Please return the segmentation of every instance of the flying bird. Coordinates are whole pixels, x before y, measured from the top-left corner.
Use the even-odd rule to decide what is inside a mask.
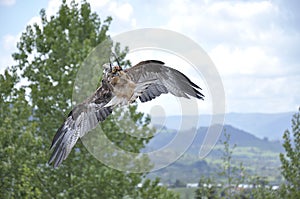
[[[53,151],[48,163],[53,163],[53,167],[58,167],[68,156],[78,139],[82,137],[92,129],[96,127],[98,123],[104,121],[112,112],[115,107],[118,106],[128,105],[134,102],[138,99],[142,102],[147,102],[163,94],[172,93],[174,96],[188,98],[193,97],[204,100],[204,95],[200,92],[201,88],[190,80],[187,76],[175,69],[165,66],[162,61],[152,60],[146,60],[148,61],[143,61],[132,67],[124,70],[119,65],[112,67],[108,63],[103,66],[104,74],[102,80],[101,85],[91,96],[81,103],[75,106],[73,110],[68,115],[64,122],[57,131],[53,139],[50,149]]]

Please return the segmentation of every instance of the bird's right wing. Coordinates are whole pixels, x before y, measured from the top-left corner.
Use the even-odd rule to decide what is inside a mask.
[[[112,94],[111,89],[106,81],[102,81],[102,86],[98,88],[96,92],[92,96],[82,103],[77,105],[70,113],[62,125],[58,130],[55,135],[52,142],[50,150],[54,149],[48,163],[50,164],[54,161],[54,167],[59,166],[68,156],[78,139],[84,136],[87,132],[96,127],[98,123],[105,120],[112,112],[112,107],[103,107],[112,99]]]
[[[187,76],[175,69],[165,66],[163,62],[155,60],[148,60],[139,63],[136,65],[126,70],[127,75],[131,78],[131,80],[137,84],[142,84],[150,80],[153,82],[147,86],[141,93],[139,98],[142,102],[146,102],[151,100],[159,96],[164,93],[170,93],[178,97],[183,97],[188,98],[191,96],[199,99],[203,99],[204,95],[200,92],[201,88],[190,80]]]

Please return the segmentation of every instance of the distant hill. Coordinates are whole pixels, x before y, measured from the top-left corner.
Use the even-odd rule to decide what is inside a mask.
[[[229,125],[226,125],[222,128],[226,129],[226,132],[231,135],[230,142],[230,146],[235,144],[240,147],[256,147],[262,150],[268,150],[274,152],[282,152],[282,144],[278,141],[270,141],[267,139],[262,139],[255,136],[247,132]],[[157,150],[162,147],[166,146],[176,135],[176,130],[164,128],[161,132],[154,136],[150,141],[147,146],[148,149]],[[208,129],[208,127],[200,127],[197,131],[195,138],[187,153],[195,154],[199,152],[199,148],[201,145]],[[221,140],[225,140],[223,132],[216,144],[221,144]],[[188,141],[181,140],[182,143],[186,143]],[[191,130],[187,130],[186,133],[190,133]],[[160,126],[158,129],[162,129]]]
[[[229,125],[225,125],[226,133],[231,135],[229,143],[231,146],[235,144],[237,145],[233,153],[233,161],[236,167],[242,162],[248,175],[257,175],[266,177],[270,182],[277,183],[281,180],[279,166],[280,168],[279,153],[284,151],[280,141],[270,141],[267,139],[261,139],[245,131]],[[168,166],[154,172],[150,172],[147,176],[153,179],[160,177],[163,183],[173,184],[178,179],[185,183],[198,182],[201,176],[215,176],[220,170],[224,145],[220,142],[226,140],[223,131],[211,152],[203,159],[199,159],[199,150],[201,146],[208,129],[208,127],[201,127],[196,130],[195,139],[187,151],[179,159]],[[159,131],[150,141],[147,145],[145,151],[154,150],[158,150],[165,147],[174,139],[177,133],[176,130],[169,129],[164,127],[158,126]],[[168,148],[170,154],[180,148],[179,144],[191,141],[184,138],[182,138],[175,144],[174,148]],[[186,130],[184,133],[188,134],[193,133],[192,130]]]
[[[270,141],[267,139],[262,139],[257,137],[250,133],[240,129],[234,127],[230,125],[226,125],[225,124],[224,129],[226,129],[226,133],[230,134],[230,140],[229,144],[232,145],[236,144],[239,147],[256,147],[262,150],[266,150],[274,152],[282,152],[283,150],[281,143],[278,141]],[[192,146],[191,145],[191,149],[193,149],[193,147],[198,147],[197,151],[198,149],[199,151],[199,143],[201,144],[203,139],[203,135],[207,132],[207,127],[201,127],[198,131],[196,138]],[[225,139],[223,131],[217,143],[218,144],[225,140]]]
[[[276,113],[272,114],[256,113],[248,113],[244,114],[238,113],[230,113],[226,115],[225,123],[246,131],[249,132],[258,137],[261,138],[267,137],[268,139],[275,140],[282,139],[283,134],[286,129],[290,129],[291,125],[291,120],[294,113],[292,112],[288,112],[286,113]]]
[[[184,183],[183,185],[185,186],[185,183],[192,182],[198,182],[201,176],[209,176],[212,172],[216,172],[216,170],[213,166],[208,164],[205,160],[200,160],[193,162],[184,162],[179,160],[170,165],[169,166],[153,172],[150,172],[147,176],[148,178],[153,179],[159,177],[161,181],[165,184],[169,184],[170,185],[174,184],[175,180],[179,179]]]
[[[225,115],[225,124],[230,125],[243,130],[252,134],[259,138],[267,138],[270,140],[281,140],[283,133],[286,129],[290,129],[291,124],[291,120],[294,113],[292,112],[288,112],[286,113],[274,113],[270,114],[262,113],[229,113]],[[154,125],[158,124],[162,125],[162,121],[164,121],[163,125],[170,129],[177,129],[180,127],[183,117],[185,121],[192,121],[192,118],[195,118],[195,116],[169,116],[166,118],[152,117],[152,122]],[[211,115],[204,115],[199,115],[199,120],[198,124],[186,122],[184,128],[188,129],[189,128],[195,128],[198,126],[202,127],[209,126],[211,119]]]

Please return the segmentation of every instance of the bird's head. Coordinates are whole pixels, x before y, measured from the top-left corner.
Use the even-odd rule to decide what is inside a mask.
[[[121,68],[123,67],[117,66],[119,65],[115,66],[112,67],[111,63],[107,63],[103,65],[103,72],[107,78],[110,77],[119,76],[120,71],[124,70]]]
[[[115,66],[113,67],[111,72],[113,76],[118,76],[120,71],[122,71],[122,68],[119,66]]]

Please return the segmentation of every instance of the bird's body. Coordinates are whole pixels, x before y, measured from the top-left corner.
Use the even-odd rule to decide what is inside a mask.
[[[204,95],[200,92],[201,88],[192,82],[190,79],[180,72],[172,68],[165,66],[163,62],[155,60],[147,60],[149,61],[144,61],[128,69],[124,70],[119,66],[112,68],[105,68],[101,86],[95,91],[95,93],[83,102],[74,107],[62,125],[58,130],[52,141],[51,149],[54,149],[49,161],[49,165],[54,161],[54,167],[59,166],[63,160],[65,160],[69,154],[79,138],[84,136],[87,132],[96,127],[98,123],[104,121],[112,112],[115,107],[121,105],[128,105],[134,102],[138,99],[142,102],[147,102],[165,93],[170,93],[178,97],[190,98],[190,96],[200,99],[203,99]]]
[[[128,105],[136,100],[137,96],[134,95],[136,90],[138,87],[136,83],[131,80],[125,72],[121,71],[120,71],[118,76],[111,78],[110,84],[111,84],[113,89],[112,90],[114,97],[110,102],[111,103],[106,104],[105,107],[115,106],[119,104],[122,105]]]

